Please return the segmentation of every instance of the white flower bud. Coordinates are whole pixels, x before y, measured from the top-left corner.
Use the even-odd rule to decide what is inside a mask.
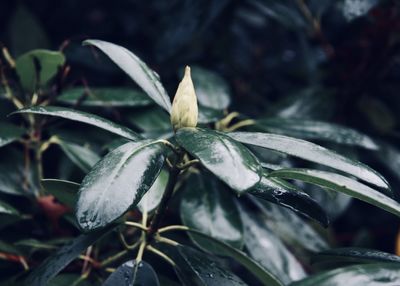
[[[177,91],[173,100],[172,108],[171,113],[171,123],[175,131],[180,128],[185,127],[194,127],[197,125],[198,115],[197,97],[196,96],[190,72],[190,67],[186,65],[184,76],[178,87]]]

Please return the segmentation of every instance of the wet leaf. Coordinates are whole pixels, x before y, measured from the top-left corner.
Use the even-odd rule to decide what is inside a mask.
[[[229,133],[229,136],[238,141],[247,144],[258,146],[277,151],[323,165],[342,171],[379,187],[389,189],[389,186],[386,180],[378,173],[369,167],[361,163],[342,156],[325,148],[310,142],[281,135],[252,132],[235,132],[233,133]]]
[[[246,249],[252,258],[261,264],[266,269],[267,269],[282,281],[286,285],[290,282],[304,278],[306,274],[303,268],[299,262],[294,256],[286,247],[282,242],[268,227],[264,222],[247,207],[243,205],[241,208],[241,216],[243,220],[244,228],[244,238]]]
[[[118,267],[107,279],[102,285],[103,286],[160,286],[158,278],[156,273],[151,265],[144,261],[138,263],[132,260],[126,262]]]
[[[171,102],[169,97],[160,81],[159,76],[152,70],[141,60],[135,55],[123,47],[108,42],[97,40],[87,40],[82,44],[87,45],[93,45],[101,50],[116,64],[136,82],[147,94],[150,97],[159,105],[167,111],[170,112],[171,108]]]
[[[375,150],[379,149],[378,145],[369,137],[353,129],[343,126],[331,123],[321,121],[302,119],[303,120],[288,118],[269,118],[256,121],[256,126],[267,132],[291,136],[297,138],[322,140],[342,144],[358,146],[368,149]]]
[[[1,122],[0,125],[0,147],[2,147],[17,140],[25,133],[24,129],[19,127],[12,124]]]
[[[275,177],[298,180],[330,189],[339,192],[341,192],[366,202],[383,209],[399,217],[400,217],[400,204],[389,197],[351,178],[338,174],[326,171],[306,169],[296,169],[284,169],[275,171],[269,174],[271,177]]]
[[[205,107],[221,110],[225,109],[229,106],[230,102],[230,92],[228,84],[224,80],[221,76],[214,72],[195,66],[196,67],[192,67],[192,77],[197,97],[199,104]]]
[[[375,6],[381,1],[377,0],[343,0],[340,6],[340,7],[342,11],[343,15],[347,21],[351,21],[355,19],[365,15]]]
[[[45,191],[54,196],[58,200],[65,205],[74,210],[76,202],[78,196],[79,184],[72,182],[63,180],[53,179],[43,179],[41,183]]]
[[[80,105],[94,107],[139,107],[146,106],[152,104],[151,98],[150,100],[147,95],[142,92],[133,89],[125,88],[118,88],[108,87],[94,88],[76,87],[63,92],[57,99],[59,102],[68,104],[73,105],[80,103]]]
[[[200,160],[201,163],[210,171],[233,189],[239,193],[243,193],[253,187],[260,181],[261,177],[262,168],[257,159],[246,147],[234,141],[228,136],[221,132],[197,128],[180,128],[177,132],[175,137],[178,143],[187,151]]]
[[[80,187],[79,198],[76,207],[76,217],[79,224],[83,230],[87,231],[106,226],[117,219],[132,207],[136,206],[143,196],[150,188],[157,177],[164,163],[165,158],[166,148],[164,144],[156,141],[151,142],[147,140],[138,142],[129,142],[115,149],[109,153],[100,161],[95,166],[85,177]]]
[[[177,247],[179,253],[183,259],[181,260],[177,260],[179,269],[178,270],[178,275],[183,281],[185,286],[190,280],[190,285],[209,286],[215,285],[216,286],[220,286],[227,285],[225,286],[248,285],[231,271],[218,263],[216,258],[186,246],[181,245]]]
[[[376,286],[385,285],[396,285],[400,284],[400,264],[396,263],[379,263],[377,264],[371,264],[357,265],[335,269],[330,271],[323,272],[319,274],[313,275],[303,280],[290,284],[290,286],[340,286],[351,283],[352,286],[359,286],[372,285]]]
[[[142,198],[138,204],[137,206],[142,213],[146,211],[151,212],[156,209],[159,204],[160,203],[166,187],[169,179],[169,172],[164,169],[160,172],[160,173],[155,181],[151,187]]]
[[[26,113],[39,114],[52,116],[59,117],[88,124],[101,128],[110,132],[129,139],[135,141],[140,140],[141,137],[133,131],[126,127],[117,124],[107,119],[100,117],[96,115],[72,109],[62,107],[50,106],[36,106],[19,110],[11,114]]]
[[[243,247],[243,227],[239,211],[235,203],[235,199],[232,192],[214,177],[198,174],[193,174],[188,180],[180,204],[180,215],[184,225],[202,232],[216,239],[223,241],[233,247],[240,249]],[[212,249],[207,241],[203,241],[201,237],[189,233],[192,240],[203,249],[209,250],[215,253],[218,249]]]
[[[321,206],[311,197],[306,193],[302,191],[295,186],[283,180],[275,178],[269,178],[267,173],[264,173],[261,180],[256,187],[249,191],[249,193],[257,197],[274,203],[299,213],[307,217],[315,220],[326,227],[329,223],[329,218]]]
[[[34,269],[25,280],[25,285],[38,286],[46,285],[48,281],[54,277],[71,262],[76,258],[88,247],[94,243],[102,237],[114,228],[112,227],[96,231],[88,234],[84,234],[79,236],[74,239],[68,244],[64,246],[52,255],[45,260],[42,264]]]
[[[16,71],[18,75],[22,85],[25,90],[32,92],[36,90],[40,86],[45,86],[58,72],[60,68],[64,65],[65,61],[65,57],[61,52],[46,50],[34,50],[22,55],[16,59]]]
[[[0,201],[0,214],[4,214],[16,216],[19,216],[19,212],[13,207],[7,203],[2,201]]]

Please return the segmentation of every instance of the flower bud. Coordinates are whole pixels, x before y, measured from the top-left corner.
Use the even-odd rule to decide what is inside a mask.
[[[194,88],[190,73],[190,67],[186,65],[184,76],[178,87],[177,91],[173,100],[172,108],[171,113],[171,123],[175,131],[180,128],[185,127],[195,127],[197,124],[198,116],[198,112],[197,99]]]

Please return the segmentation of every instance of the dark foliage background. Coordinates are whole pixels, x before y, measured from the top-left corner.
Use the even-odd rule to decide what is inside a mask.
[[[398,194],[400,190],[400,154],[398,150],[400,110],[400,3],[396,1],[360,0],[279,0],[224,0],[116,1],[72,0],[66,1],[32,0],[28,1],[0,1],[0,40],[15,57],[34,48],[62,49],[66,53],[67,64],[72,68],[63,88],[81,85],[98,86],[124,86],[132,84],[123,73],[100,53],[81,45],[82,40],[89,38],[106,40],[123,46],[134,52],[159,73],[170,95],[174,94],[181,68],[186,64],[204,67],[221,74],[230,85],[233,102],[230,110],[238,110],[250,116],[280,115],[286,117],[315,119],[334,122],[357,129],[384,143],[381,155],[357,150],[360,159],[386,176]],[[392,215],[358,201],[353,201],[350,208],[339,214],[331,230],[340,246],[358,245],[394,252],[398,221]],[[108,116],[118,118],[122,115],[108,110]]]

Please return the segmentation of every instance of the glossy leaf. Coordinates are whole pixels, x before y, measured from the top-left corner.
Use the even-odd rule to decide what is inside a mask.
[[[240,249],[243,247],[243,227],[239,211],[235,203],[235,199],[233,193],[214,177],[198,174],[193,174],[188,180],[180,204],[180,214],[183,224],[191,228],[202,232],[216,239],[223,241],[233,247]],[[198,245],[204,249],[210,250],[215,253],[217,249],[210,249],[208,242],[199,237],[194,234],[190,234],[191,239]]]
[[[96,115],[72,109],[62,107],[50,106],[36,106],[19,110],[11,114],[26,113],[39,114],[52,116],[59,117],[88,124],[101,128],[110,132],[129,139],[135,141],[140,140],[140,136],[133,131],[126,127],[117,124],[107,119],[100,117]]]
[[[72,209],[74,209],[78,196],[79,184],[72,182],[63,180],[53,179],[43,179],[41,183],[45,191],[53,196],[62,203]]]
[[[160,172],[165,160],[164,154],[167,147],[162,143],[155,141],[142,141],[138,142],[129,142],[115,149],[109,153],[99,162],[94,167],[84,179],[80,187],[79,198],[76,207],[76,214],[77,220],[82,229],[86,231],[98,228],[103,227],[117,219],[140,201],[142,197],[150,188]]]
[[[267,119],[256,120],[256,126],[262,129],[262,130],[277,134],[288,135],[297,138],[322,140],[342,144],[353,145],[373,150],[379,149],[376,143],[369,137],[353,129],[343,126],[331,123],[320,121],[303,119],[281,118],[267,118]]]
[[[344,248],[339,248],[329,249],[318,253],[312,256],[311,260],[312,264],[318,264],[329,263],[327,264],[336,263],[346,264],[350,263],[352,264],[367,263],[392,262],[400,263],[400,256],[372,249],[359,248],[353,247],[346,247]]]
[[[320,205],[311,197],[306,193],[302,191],[295,186],[283,180],[275,178],[268,178],[266,173],[264,173],[261,180],[255,188],[249,191],[249,193],[257,197],[274,203],[278,205],[282,206],[306,216],[307,217],[315,220],[325,226],[329,225],[329,218]]]
[[[243,286],[247,285],[237,276],[230,270],[218,263],[216,258],[194,249],[183,245],[177,246],[179,254],[184,259],[177,259],[178,273],[179,278],[181,279],[184,285],[188,285],[207,286],[239,286],[237,285]]]
[[[206,124],[218,121],[224,117],[224,114],[222,110],[218,110],[210,108],[205,107],[200,105],[198,108],[198,123],[201,124]]]
[[[325,148],[310,142],[281,135],[252,132],[236,132],[228,134],[234,139],[245,144],[254,145],[288,154],[306,160],[327,166],[350,174],[358,178],[382,188],[389,188],[387,181],[382,176],[372,169],[361,163],[342,156]]]
[[[152,101],[143,93],[133,89],[125,88],[114,88],[110,87],[92,88],[77,87],[68,90],[62,93],[57,99],[59,102],[74,105],[79,102],[82,106],[99,107],[137,107],[146,106],[152,104]]]
[[[0,147],[2,147],[19,139],[25,132],[25,130],[19,127],[12,124],[6,123],[2,122],[4,123],[0,123]]]
[[[400,264],[396,263],[379,263],[377,264],[369,264],[357,265],[335,269],[330,271],[323,272],[319,274],[313,275],[303,280],[290,284],[290,286],[340,286],[344,285],[361,286],[369,285],[378,286],[385,285],[389,286],[400,285]]]
[[[56,75],[61,67],[65,62],[65,57],[62,53],[57,51],[43,50],[34,50],[22,55],[16,59],[16,71],[18,75],[22,85],[24,89],[31,92],[35,90],[37,86],[43,86]]]
[[[378,0],[343,0],[340,6],[344,17],[347,21],[352,21],[359,17],[364,16],[375,6],[381,1]]]
[[[127,114],[127,120],[135,126],[146,132],[150,132],[164,130],[172,130],[172,126],[168,114],[164,111],[156,107],[151,107],[149,108],[143,109]]]
[[[331,172],[307,169],[282,169],[270,173],[270,177],[276,177],[288,179],[295,179],[330,189],[335,191],[344,193],[383,209],[391,213],[400,217],[400,204],[394,200],[387,196],[355,180],[345,176]]]
[[[186,229],[175,229],[175,231],[182,231],[189,232],[198,236],[209,243],[211,248],[218,249],[218,253],[222,254],[235,260],[244,267],[256,277],[265,285],[274,286],[283,286],[282,282],[270,272],[262,267],[260,264],[249,257],[243,252],[237,249],[232,247],[224,242],[213,238],[208,235],[201,232],[193,229],[188,228]]]
[[[199,104],[205,107],[222,110],[228,107],[230,103],[230,92],[229,87],[222,77],[215,73],[199,67],[192,67],[192,77],[197,97]]]
[[[76,258],[88,247],[94,243],[107,233],[113,229],[111,228],[106,228],[101,230],[87,234],[80,235],[74,239],[68,244],[64,246],[55,253],[49,257],[39,266],[34,269],[25,280],[25,285],[38,286],[46,285],[47,282],[54,277],[64,268],[71,262]]]
[[[142,198],[138,204],[137,206],[142,213],[146,211],[151,212],[156,209],[159,204],[160,203],[166,187],[169,179],[169,172],[164,169],[160,173],[155,181],[151,187]]]
[[[19,214],[19,212],[13,207],[7,203],[0,201],[0,214],[5,214],[9,215],[18,216]]]
[[[257,200],[253,198],[252,201],[261,211],[264,217],[264,220],[267,226],[281,239],[288,245],[290,245],[293,249],[297,248],[313,252],[321,251],[327,249],[329,246],[323,237],[312,227],[305,221],[293,212],[270,202]]]
[[[88,173],[92,167],[100,160],[100,156],[98,155],[88,147],[83,146],[57,138],[56,141],[63,151],[71,161],[83,171]]]
[[[244,238],[246,249],[252,258],[261,264],[266,269],[273,273],[277,277],[286,285],[290,282],[304,278],[306,274],[302,266],[298,261],[282,242],[268,227],[264,222],[247,207],[243,205],[241,208],[241,216],[243,220],[244,228]]]
[[[144,261],[138,263],[132,260],[126,262],[117,268],[107,279],[102,285],[103,286],[158,286],[160,285],[158,279],[157,275],[151,265]]]
[[[159,105],[169,112],[171,109],[171,102],[169,97],[160,81],[159,76],[134,54],[125,48],[111,43],[99,40],[86,40],[83,45],[94,45],[102,51],[116,64],[136,82],[147,94],[150,97]]]
[[[260,181],[261,177],[262,168],[257,159],[247,148],[231,139],[228,136],[221,132],[197,128],[180,128],[176,134],[176,140],[184,149],[200,160],[204,166],[233,189],[239,193],[243,193],[256,185]]]

